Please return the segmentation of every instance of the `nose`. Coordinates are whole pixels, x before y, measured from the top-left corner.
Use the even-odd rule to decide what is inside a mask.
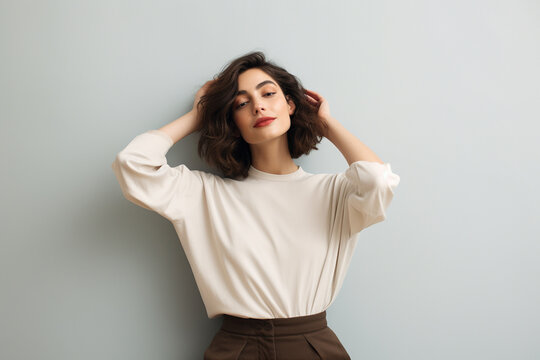
[[[263,103],[258,102],[255,106],[255,113],[257,113],[258,111],[262,111],[266,108],[261,104]]]

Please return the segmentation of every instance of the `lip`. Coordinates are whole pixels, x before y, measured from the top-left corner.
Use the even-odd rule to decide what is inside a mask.
[[[272,122],[268,120],[274,120],[277,118],[275,117],[262,117],[257,119],[254,125],[254,127],[257,127],[264,126],[271,123]],[[260,124],[262,125],[259,125]]]

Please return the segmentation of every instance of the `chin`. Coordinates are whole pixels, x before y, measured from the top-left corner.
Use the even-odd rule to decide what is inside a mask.
[[[270,134],[267,136],[262,136],[249,142],[251,144],[258,144],[274,140],[277,140],[283,137],[284,137],[288,136],[286,135],[288,131],[284,131],[284,132],[277,134]]]

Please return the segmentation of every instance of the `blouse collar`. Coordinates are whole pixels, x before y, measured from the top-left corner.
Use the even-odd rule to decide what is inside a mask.
[[[296,179],[303,176],[305,172],[300,165],[294,172],[285,174],[275,174],[262,171],[257,169],[251,165],[248,171],[248,176],[250,177],[268,180],[273,181],[288,181]]]

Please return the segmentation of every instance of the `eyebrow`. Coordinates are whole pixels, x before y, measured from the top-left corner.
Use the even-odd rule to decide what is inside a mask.
[[[260,83],[256,86],[256,90],[260,89],[260,88],[266,84],[270,83],[275,85],[277,86],[273,81],[269,80],[266,80]],[[247,93],[246,90],[241,90],[237,92],[236,96]]]

